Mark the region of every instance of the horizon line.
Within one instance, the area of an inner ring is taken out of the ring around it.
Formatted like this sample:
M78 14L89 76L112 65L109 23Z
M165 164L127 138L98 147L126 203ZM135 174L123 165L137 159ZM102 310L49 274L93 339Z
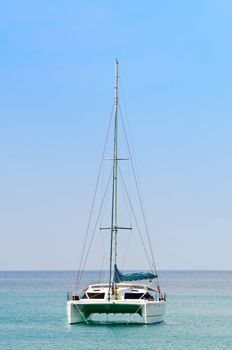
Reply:
M5 269L1 270L0 268L0 272L75 272L80 271L77 269L29 269ZM160 269L157 271L166 272L164 271L171 272L175 272L177 271L182 272L218 272L232 272L232 269ZM96 272L103 271L101 272L106 272L109 270L91 269L86 269L85 272ZM137 269L130 269L128 270L126 269L122 271L137 271ZM148 271L150 271L146 269L144 269L142 270Z

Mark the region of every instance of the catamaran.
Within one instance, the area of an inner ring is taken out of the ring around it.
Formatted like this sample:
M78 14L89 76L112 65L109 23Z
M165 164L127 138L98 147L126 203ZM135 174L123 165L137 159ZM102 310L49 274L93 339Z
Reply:
M138 315L142 324L149 324L163 321L166 310L166 294L161 291L150 240L148 233L146 224L146 232L150 249L151 255L150 265L151 271L126 273L121 272L117 265L117 241L118 231L125 229L131 230L131 227L123 227L118 224L118 163L121 159L118 156L118 114L119 109L118 86L118 62L116 59L115 64L114 107L114 135L112 176L111 223L109 227L101 228L110 230L109 259L108 274L106 283L98 283L92 284L84 288L68 293L67 302L67 316L69 324L82 323L90 323L92 315L101 314L110 314L117 315L122 314L127 317L129 323L133 315ZM77 278L79 282L83 274L79 269ZM133 206L130 207L134 216ZM139 188L136 180L137 189Z

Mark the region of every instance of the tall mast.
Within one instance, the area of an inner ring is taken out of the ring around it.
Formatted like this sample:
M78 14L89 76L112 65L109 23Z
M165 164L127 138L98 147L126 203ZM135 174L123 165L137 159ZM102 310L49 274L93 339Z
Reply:
M116 58L115 63L115 74L114 97L114 144L113 167L113 176L112 201L111 224L111 232L110 255L110 266L109 287L109 300L111 297L110 289L113 285L114 275L114 266L116 265L117 253L117 181L118 159L118 61Z

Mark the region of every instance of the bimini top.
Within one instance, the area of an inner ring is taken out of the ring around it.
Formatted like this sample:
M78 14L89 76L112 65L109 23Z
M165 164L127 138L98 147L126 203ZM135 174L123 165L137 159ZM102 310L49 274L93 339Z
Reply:
M114 282L119 283L117 282L130 281L140 280L149 279L153 279L158 277L158 275L152 274L154 273L144 272L140 272L128 273L124 274L120 272L116 264L114 267Z

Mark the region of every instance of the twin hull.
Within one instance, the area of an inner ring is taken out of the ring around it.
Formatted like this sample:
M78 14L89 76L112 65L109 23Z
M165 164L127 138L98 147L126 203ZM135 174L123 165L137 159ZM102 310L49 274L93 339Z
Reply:
M142 323L147 324L160 322L163 320L166 310L166 301L144 301L140 300L136 302L137 301L105 301L89 302L88 300L84 300L78 301L71 300L67 302L67 312L68 322L71 324L77 323L88 322L88 317L92 314L139 314L142 318Z

